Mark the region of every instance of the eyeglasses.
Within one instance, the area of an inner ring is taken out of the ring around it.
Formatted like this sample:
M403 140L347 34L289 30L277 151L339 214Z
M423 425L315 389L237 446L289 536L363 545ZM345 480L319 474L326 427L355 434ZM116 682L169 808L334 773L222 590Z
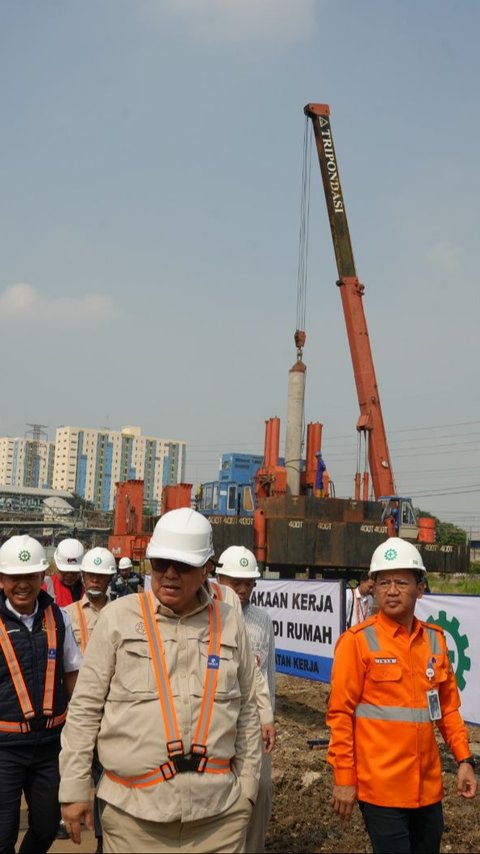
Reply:
M197 567L178 561L167 559L155 558L151 560L152 569L157 573L164 573L171 567L179 574L186 574L197 569L204 568L202 567Z
M376 587L382 591L386 591L392 586L401 591L405 590L413 584L410 581L393 579L389 580L384 579L376 582Z

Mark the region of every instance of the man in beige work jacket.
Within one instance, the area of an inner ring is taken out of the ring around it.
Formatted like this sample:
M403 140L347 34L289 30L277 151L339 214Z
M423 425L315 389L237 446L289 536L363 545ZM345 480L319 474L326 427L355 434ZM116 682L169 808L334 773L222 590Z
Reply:
M166 513L158 522L146 552L152 563L152 592L125 597L112 603L101 615L87 649L62 739L60 801L65 822L73 840L79 842L81 819L91 826L90 769L95 742L105 772L97 791L101 803L105 853L112 852L191 852L243 852L247 825L257 793L261 757L260 730L255 691L255 665L241 617L228 605L210 597L203 586L213 551L210 522L193 510L183 508Z

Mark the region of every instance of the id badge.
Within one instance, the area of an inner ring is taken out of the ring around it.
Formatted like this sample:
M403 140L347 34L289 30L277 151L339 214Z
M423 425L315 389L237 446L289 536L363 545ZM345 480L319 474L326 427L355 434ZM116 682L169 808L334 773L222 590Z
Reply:
M437 689L431 689L426 691L426 694L428 706L430 720L434 721L441 719L442 715L441 707L440 705L439 694Z

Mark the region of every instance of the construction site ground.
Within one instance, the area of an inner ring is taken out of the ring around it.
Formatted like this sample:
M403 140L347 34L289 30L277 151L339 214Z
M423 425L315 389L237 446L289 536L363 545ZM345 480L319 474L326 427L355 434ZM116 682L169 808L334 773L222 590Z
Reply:
M328 731L325 725L325 713L329 686L303 679L277 675L277 706L276 715L278 734L277 746L274 753L274 794L273 813L267 841L267 852L301 852L335 852L339 854L361 854L372 850L357 807L350 823L341 822L332 812L330 805L332 783L330 769L326 762L326 744L310 748L308 740L328 740ZM440 744L446 794L444 802L445 828L442 844L442 852L480 852L479 799L469 803L456 795L456 765L448 751ZM97 846L92 832L85 831L80 848L69 841L56 841L50 850L55 854L74 852L92 854ZM468 727L472 752L476 757L480 752L480 727ZM22 827L25 828L26 814L22 810Z

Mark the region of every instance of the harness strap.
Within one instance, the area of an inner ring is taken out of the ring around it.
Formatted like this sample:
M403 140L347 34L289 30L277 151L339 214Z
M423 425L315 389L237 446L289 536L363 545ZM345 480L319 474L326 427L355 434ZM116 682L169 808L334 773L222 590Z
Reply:
M0 732L15 733L29 733L32 729L32 724L28 721L16 722L4 721L0 721ZM51 729L65 722L67 714L67 709L63 713L57 716L48 718L45 723L45 729Z
M161 636L156 618L153 595L149 592L138 595L140 602L150 648L167 740L168 758L174 762L166 763L170 772L168 779L181 770L195 770L201 773L207 769L208 760L206 755L208 735L214 705L220 662L221 634L221 622L219 602L216 598L208 607L209 617L209 645L204 690L199 718L190 751L190 755L195 757L196 768L179 767L182 761L185 767L186 757L176 714ZM162 773L165 766L160 767Z
M209 584L213 598L220 600L218 601L223 601L223 592L219 583L209 580Z
M35 716L35 713L14 649L4 623L0 617L0 642L9 670L22 712L27 720Z
M86 618L84 609L79 600L75 604L75 610L79 626L80 636L80 644L82 656L84 654L89 638L89 630Z
M192 752L197 745L206 745L213 709L218 679L220 660L221 622L219 604L219 600L215 598L209 608L209 644L204 691L199 719L193 741Z
M144 774L137 775L130 777L121 777L106 769L105 774L111 780L129 788L146 788L172 779L177 773L172 763L168 762L158 768ZM227 759L219 759L205 758L206 765L203 769L204 773L220 774L229 773L231 769L231 760Z
M53 713L53 702L57 652L57 639L56 626L51 604L45 611L45 621L47 636L47 662L43 702L43 712L45 716L51 716Z

